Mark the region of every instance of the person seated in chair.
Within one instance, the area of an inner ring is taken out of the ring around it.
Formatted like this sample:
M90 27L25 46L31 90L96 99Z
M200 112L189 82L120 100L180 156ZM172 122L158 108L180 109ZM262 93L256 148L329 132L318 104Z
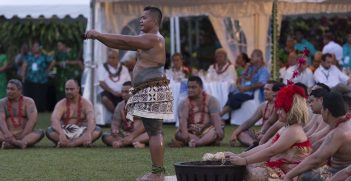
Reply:
M179 128L176 132L175 137L176 141L186 144L190 147L194 147L211 145L219 142L223 139L223 135L222 122L220 115L219 117L220 108L219 104L215 97L207 94L203 89L203 83L200 77L193 76L188 79L188 97L181 101L179 105L179 118L180 124Z
M249 100L254 98L254 93L256 90L260 90L260 100L263 101L263 89L264 85L268 82L270 74L264 62L263 58L263 54L261 50L255 49L252 53L249 65L245 69L240 77L240 84L229 93L227 102L220 113L220 117L227 113L231 112L231 111L239 109L243 103Z
M215 80L216 81L224 82L228 82L235 83L237 78L235 68L228 58L226 50L223 48L217 48L215 52L215 63L211 65L210 66L208 69L208 78L211 78Z
M0 141L2 149L9 148L21 148L23 149L27 147L32 146L39 142L44 136L44 131L40 130L34 130L37 120L38 113L36 107L34 100L28 97L22 95L22 85L21 81L14 79L8 80L7 89L7 96L0 100Z
M274 94L280 90L280 88L286 86L282 83L277 83L273 81L269 81L264 87L264 93L266 101L259 106L254 114L247 120L237 128L234 131L230 139L230 143L233 147L235 145L236 141L238 141L242 144L246 146L254 145L255 141L258 145L259 134L258 136L250 127L255 126L253 125L262 119L263 123L271 117L274 111L274 99L273 94Z
M259 180L282 179L286 173L296 166L299 163L310 154L311 148L311 144L306 135L303 129L303 124L308 120L308 109L304 91L301 87L294 85L287 85L278 92L275 102L275 107L278 113L279 121L284 122L286 126L281 128L271 141L267 142L252 149L239 154L235 154L230 152L225 152L225 160L230 162L234 165L247 165L247 174L245 180Z
M95 118L92 104L86 99L82 97L79 93L80 88L78 84L75 80L71 79L65 83L65 94L66 98L62 99L57 103L53 112L51 116L51 127L49 127L46 133L47 137L56 144L57 147L68 147L89 146L101 136L101 128L96 126Z
M149 142L149 138L140 119L134 118L134 120L127 120L126 115L125 105L130 96L129 94L129 90L132 86L131 81L126 81L128 82L123 83L122 90L122 94L123 100L117 106L114 112L111 127L111 132L103 134L102 140L105 144L114 148L118 148L132 145L136 148L141 148L145 147L145 144Z
M130 81L131 79L128 69L123 65L120 63L119 58L119 54L118 52L113 50L109 50L108 53L108 58L107 62L102 65L104 66L99 66L98 70L99 84L101 88L102 92L100 93L101 97L101 101L104 106L106 107L109 112L113 113L116 106L119 102L123 100L122 97L121 92L122 84L127 81Z

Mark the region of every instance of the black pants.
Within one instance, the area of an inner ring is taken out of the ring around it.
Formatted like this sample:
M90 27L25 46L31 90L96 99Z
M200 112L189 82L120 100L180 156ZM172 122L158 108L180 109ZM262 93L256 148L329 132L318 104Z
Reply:
M46 84L42 84L36 83L26 80L24 84L24 95L32 98L34 101L36 105L38 112L42 112L47 111L47 93L48 85Z
M238 93L232 94L234 93L229 93L228 98L228 100L226 104L225 105L230 107L233 110L239 109L241 107L242 103L243 103L248 100L253 99L253 96L251 95L246 94L242 93Z

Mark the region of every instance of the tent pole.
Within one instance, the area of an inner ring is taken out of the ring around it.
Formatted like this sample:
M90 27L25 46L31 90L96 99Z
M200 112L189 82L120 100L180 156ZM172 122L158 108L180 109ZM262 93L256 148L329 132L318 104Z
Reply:
M91 93L90 96L90 100L93 105L95 105L95 67L96 69L94 58L95 54L94 51L95 49L94 44L94 40L90 40L91 42L91 70L90 89ZM95 29L95 6L96 2L95 0L91 0L91 5L90 3L91 11L91 23L92 29Z
M170 17L170 35L171 41L170 39L171 51L171 57L175 52L175 45L174 47L175 43L175 39L174 26L174 17L172 17L174 16Z
M181 49L180 36L180 27L179 20L179 16L176 16L175 19L176 36L176 52L181 53Z

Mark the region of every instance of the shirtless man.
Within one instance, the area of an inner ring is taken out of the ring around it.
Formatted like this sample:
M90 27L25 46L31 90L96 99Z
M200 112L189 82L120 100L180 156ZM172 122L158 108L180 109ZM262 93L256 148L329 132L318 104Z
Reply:
M93 108L92 104L86 99L82 97L79 93L80 88L76 81L71 79L65 83L65 94L66 98L63 99L58 102L55 107L51 117L51 127L49 127L46 133L47 137L56 144L57 147L68 147L89 146L96 140L101 136L101 128L97 127L96 125Z
M134 36L115 34L107 34L98 32L93 30L89 31L85 34L86 38L95 39L101 42L111 48L130 50L137 50L137 62L133 70L132 83L133 85L132 96L128 101L126 105L127 111L127 118L131 120L136 116L141 117L145 128L149 136L149 142L152 164L152 171L137 180L154 180L152 181L164 180L164 149L162 129L163 119L173 119L172 109L172 101L173 99L171 91L168 85L169 81L165 78L164 71L164 67L166 58L165 43L164 37L159 33L159 29L162 19L162 14L161 10L155 7L145 7L143 14L140 19L140 25L141 35Z
M284 86L284 84L282 83L276 83L273 81L269 81L264 87L264 96L266 100L266 101L259 106L254 114L246 121L233 131L230 141L230 145L234 146L237 140L242 144L246 146L249 146L255 144L253 143L258 141L258 135L252 132L254 131L249 129L251 127L260 120L262 119L263 123L270 118L274 111L274 99L273 94L275 94L275 92L279 91L280 88Z
M0 141L2 149L7 148L11 148L16 147L24 149L29 146L32 146L40 141L44 136L44 132L41 130L34 130L37 120L37 111L35 103L31 98L22 95L22 83L18 80L12 79L8 81L7 88L7 97L0 100Z
M313 126L309 129L305 129L306 134L311 142L312 144L313 151L316 151L320 145L323 141L324 138L328 133L330 129L329 125L324 122L321 114L323 98L328 92L329 91L323 88L318 88L313 90L312 91L308 99L310 106L311 109L313 113L312 117L310 120L311 122L315 122Z
M141 148L145 147L145 143L149 142L149 138L140 119L134 119L134 123L126 118L126 114L125 105L129 98L129 90L131 87L131 83L132 82L128 81L124 83L121 91L123 99L117 106L114 112L111 127L111 133L106 133L102 136L102 140L105 144L114 148L118 148L131 145L137 148Z
M305 159L293 169L286 174L285 180L291 180L296 177L300 175L300 180L326 180L332 176L337 172L345 168L350 165L351 161L351 128L350 117L346 116L346 109L343 103L344 100L340 94L332 92L323 97L323 107L321 113L325 122L332 128L317 151L316 151ZM320 166L326 162L329 163L321 167ZM315 169L317 170L310 170Z
M189 145L189 147L207 146L213 144L217 141L221 141L223 138L223 130L221 126L222 122L220 115L220 107L218 101L212 96L203 91L203 84L201 79L196 76L191 76L188 81L188 97L180 102L179 107L179 116L180 124L179 128L176 133L175 139Z

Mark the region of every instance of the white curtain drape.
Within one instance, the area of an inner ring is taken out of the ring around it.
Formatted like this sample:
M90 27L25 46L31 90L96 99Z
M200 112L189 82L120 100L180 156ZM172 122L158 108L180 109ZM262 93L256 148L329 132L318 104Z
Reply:
M96 0L96 14L98 14L96 18L96 29L103 32L114 33L121 33L122 29L132 20L141 16L144 7L151 5L159 7L162 11L164 16L189 16L208 15L223 48L225 48L231 60L234 61L234 57L231 52L225 36L225 27L223 24L223 18L228 17L239 20L241 26L246 36L248 54L251 54L253 49L260 49L266 54L267 34L269 24L269 20L272 12L272 0L186 0L188 1L180 0L128 0ZM349 0L329 0L325 1L319 0L282 0L278 2L279 25L283 16L288 15L315 13L324 13L351 12L351 3L347 3ZM106 47L96 41L94 50L95 54L94 58L95 62L99 65L106 60ZM88 96L89 89L83 93ZM99 121L98 116L96 121ZM301 3L296 3L298 1Z

